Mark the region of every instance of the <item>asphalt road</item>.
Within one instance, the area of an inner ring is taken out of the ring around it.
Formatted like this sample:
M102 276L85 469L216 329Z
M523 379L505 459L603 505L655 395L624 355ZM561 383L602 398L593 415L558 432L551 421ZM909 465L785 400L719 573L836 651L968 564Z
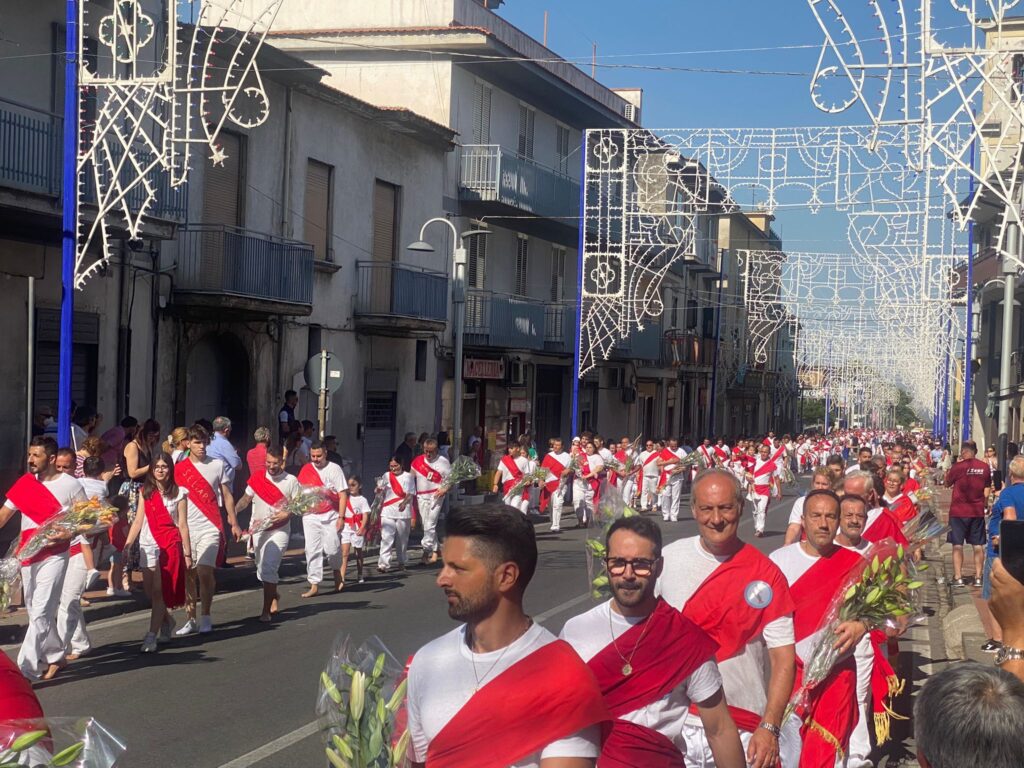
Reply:
M318 678L338 634L347 633L357 642L377 634L398 659L403 661L421 645L453 627L434 579L437 570L414 566L406 575L372 576L364 585L350 584L343 593L302 600L299 596L305 587L302 563L290 562L281 586L283 609L272 626L257 623L261 595L255 590L220 595L213 607L215 633L177 640L153 656L138 653L149 613L141 612L89 625L95 651L65 669L57 679L36 688L48 716L94 716L126 741L128 750L120 765L126 768L166 768L171 765L195 768L322 768L325 763L314 711ZM568 530L552 536L544 522L537 527L541 561L528 593L527 610L556 634L568 618L590 607L584 549L585 530ZM766 552L779 548L796 489L790 488L782 500L771 504L766 538L754 539L749 503L740 528L741 536ZM697 533L687 510L684 521L663 524L667 542Z

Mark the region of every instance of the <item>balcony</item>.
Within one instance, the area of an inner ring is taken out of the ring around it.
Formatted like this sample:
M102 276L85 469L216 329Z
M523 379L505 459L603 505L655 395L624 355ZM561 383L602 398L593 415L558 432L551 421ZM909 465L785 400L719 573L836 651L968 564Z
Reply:
M0 186L54 198L54 210L61 194L63 147L63 121L61 116L0 97ZM156 202L149 209L149 216L177 221L185 219L187 199L185 185L171 188L169 175L158 168L148 173L148 180L156 191ZM139 211L144 201L144 191L139 185L126 194L129 207L132 211ZM96 195L94 182L88 178L84 198L87 203L95 203ZM130 169L126 168L121 175L121 182L127 186L130 182Z
M546 304L534 299L474 289L467 290L465 337L466 345L525 350L545 351L548 329L546 313Z
M714 363L715 340L691 332L671 330L665 333L663 343L663 359L669 367L677 368L688 367L712 367Z
M238 315L261 317L271 314L292 315L307 315L311 313L313 290L313 247L307 244L253 231L220 225L185 225L178 232L176 266L174 277L174 306L183 309L209 309L219 314L225 311Z
M662 323L660 319L654 320L649 319L645 322L643 330L635 331L628 337L620 341L613 347L612 356L618 359L630 359L638 361L646 361L656 364L660 363L662 359L662 342L663 336Z
M471 208L474 215L501 214L532 214L542 218L536 225L544 228L536 233L570 246L575 246L578 227L580 189L579 180L495 145L468 145L463 148L460 177L460 199Z
M448 276L444 273L393 262L356 261L356 293L354 303L354 317L356 326L359 330L385 336L440 332L445 329L448 313Z
M545 305L545 327L544 350L552 353L574 355L577 310L575 302L559 302Z

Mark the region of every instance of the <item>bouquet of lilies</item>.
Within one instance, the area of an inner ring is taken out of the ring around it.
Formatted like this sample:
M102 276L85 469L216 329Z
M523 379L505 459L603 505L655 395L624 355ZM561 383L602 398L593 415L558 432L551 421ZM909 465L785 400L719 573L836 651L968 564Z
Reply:
M507 495L513 498L525 494L527 490L537 483L542 483L546 481L548 472L547 468L538 465L533 471L523 473L520 478L510 489Z
M0 721L0 766L31 766L35 768L66 766L77 768L112 768L125 750L125 745L101 724L91 718L48 718L44 720L28 720Z
M632 517L638 514L634 509L625 504L620 494L602 492L595 516L595 520L600 526L601 535L586 540L588 578L590 582L591 596L597 600L610 596L609 577L606 572L605 561L607 554L605 543L606 532L613 522L620 517Z
M290 516L299 517L309 514L323 512L326 508L330 508L329 493L325 488L317 486L303 486L295 494L282 500L273 506L273 514L263 517L242 534L244 538L251 538L274 527L274 520L278 513L286 513Z
M699 451L692 451L680 459L674 468L667 473L670 475L677 475L694 466L698 466L702 469L708 468L708 464Z
M858 566L840 588L815 635L816 639L811 653L805 664L801 685L794 693L787 708L783 721L793 712L805 705L812 690L828 678L839 659L839 653L834 647L836 629L844 622L853 620L865 622L869 630L882 629L903 629L924 619L915 593L924 583L915 577L925 567L915 565L907 556L907 552L902 545L895 545L891 538L872 545L868 551L862 566Z
M458 457L453 461L449 472L443 479L437 492L440 493L446 493L459 484L469 480L475 480L481 476L481 469L479 465L469 457L464 455Z
M378 638L372 637L354 651L350 651L350 638L341 635L336 642L327 666L320 676L317 712L320 727L326 743L325 751L329 764L335 768L397 768L408 765L406 756L411 736L404 723L407 682L402 667Z
M580 454L571 452L568 460L567 468L572 476L580 477L581 475L582 464Z
M949 531L949 526L941 522L930 508L920 509L916 516L905 523L902 530L909 542L908 548L913 551L921 549L929 542L945 535Z

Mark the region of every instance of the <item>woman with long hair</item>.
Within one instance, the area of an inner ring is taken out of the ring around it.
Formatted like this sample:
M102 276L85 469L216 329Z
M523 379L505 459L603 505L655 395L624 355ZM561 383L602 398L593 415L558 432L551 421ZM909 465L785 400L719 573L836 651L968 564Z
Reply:
M129 502L128 518L130 524L134 522L138 510L139 500L139 492L151 461L152 452L160 437L161 429L159 423L152 419L147 419L131 441L126 445L124 453L125 463L125 480L120 489L119 494L127 497ZM131 573L139 568L139 554L137 548L125 547L123 560L124 572L122 588L127 592L132 589Z
M187 520L187 491L176 484L173 471L174 465L171 456L161 451L152 456L139 496L141 514L137 514L128 534L125 549L139 541L140 563L144 589L151 602L151 614L149 630L144 639L141 650L144 654L157 651L157 644L171 639L175 623L169 611L185 604L185 578L187 569L191 567L191 550Z
M188 447L189 439L187 427L175 427L168 436L162 447L163 451L172 457L173 462L176 464L188 457Z

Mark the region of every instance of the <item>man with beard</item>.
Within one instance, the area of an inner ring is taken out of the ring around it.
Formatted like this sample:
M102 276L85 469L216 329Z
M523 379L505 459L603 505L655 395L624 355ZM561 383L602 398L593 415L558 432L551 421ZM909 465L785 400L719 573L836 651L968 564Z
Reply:
M784 576L767 557L737 536L745 496L738 478L727 469L710 469L699 473L692 487L692 510L700 535L674 542L665 548L663 570L656 589L666 601L706 631L719 646L716 656L731 717L736 724L751 768L775 768L781 756L784 767L795 765L799 744L779 744L780 724L793 687L795 661L792 616L793 605ZM688 765L716 765L708 740L696 711L692 707L681 723Z
M600 749L600 725L611 720L593 675L569 645L535 623L523 610L524 593L535 571L538 557L533 527L526 517L500 503L454 509L447 522L447 533L442 550L443 566L436 582L446 595L449 616L463 624L420 649L411 660L408 676L408 725L411 736L410 757L414 766L435 765L458 768L593 768Z
M452 468L448 459L440 455L437 439L429 438L423 442L423 453L412 460L411 472L416 484L416 497L419 515L423 525L422 548L422 563L432 564L437 562L439 550L436 531L438 520L444 501L445 491L441 491L441 484Z
M326 555L331 567L335 583L335 593L344 588L344 573L340 570L341 561L340 532L344 522L341 511L347 507L348 495L348 482L341 467L328 459L328 453L324 444L315 440L309 448L310 462L303 465L298 474L298 481L302 486L323 488L327 495L327 501L322 512L306 514L302 516L308 582L311 588L300 596L308 599L318 594L320 584L323 580L323 562Z
M808 494L804 504L805 540L784 547L771 554L771 559L786 576L795 605L794 624L798 665L798 685L804 669L824 630L819 630L826 612L843 584L864 562L860 555L835 543L840 517L840 498L830 491L818 490ZM847 751L856 719L856 665L850 654L867 632L867 626L861 621L845 621L836 628L834 645L841 658L826 679L814 688L799 721L795 714L783 727L786 732L799 729L802 742L799 763L800 768L831 768Z
M641 468L640 510L646 512L657 509L659 475L660 473L657 463L660 454L660 450L653 439L646 439L645 448L641 451L639 459Z
M720 675L713 656L718 646L706 633L655 594L655 586L662 569L662 534L656 523L644 517L621 517L611 525L606 536L606 569L614 598L567 622L560 636L572 645L595 674L611 714L617 718L603 746L599 764L603 768L685 768L686 743L678 725L694 703L717 766L746 766L742 744L725 702Z

